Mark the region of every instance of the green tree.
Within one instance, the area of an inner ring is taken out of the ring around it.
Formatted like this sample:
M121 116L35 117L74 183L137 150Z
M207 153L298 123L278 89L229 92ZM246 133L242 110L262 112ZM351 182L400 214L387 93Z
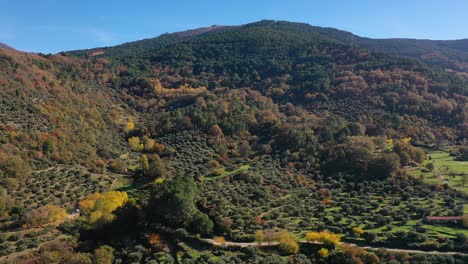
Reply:
M379 178L384 179L393 176L397 171L400 167L400 159L398 155L394 153L381 153L373 159L369 165L368 174L374 178Z
M212 221L206 214L201 212L197 212L194 216L190 224L191 230L197 233L204 235L209 235L212 233L214 225Z
M148 175L149 175L154 178L159 178L168 176L167 175L167 171L164 164L162 160L158 154L155 154L150 156L150 160L149 169Z
M144 154L140 156L140 161L142 170L144 175L147 176L150 170L148 158L146 154Z
M47 154L49 154L53 153L55 147L53 141L49 139L47 140L45 140L42 146L42 151Z
M427 163L425 167L428 171L432 172L433 171L435 167L433 162L428 162L430 163Z
M196 186L194 180L191 176L184 175L180 175L160 183L155 183L153 190L153 196L151 210L150 214L154 217L162 220L168 224L179 226L187 226L191 221L193 216L197 213L197 209L195 205L196 191Z

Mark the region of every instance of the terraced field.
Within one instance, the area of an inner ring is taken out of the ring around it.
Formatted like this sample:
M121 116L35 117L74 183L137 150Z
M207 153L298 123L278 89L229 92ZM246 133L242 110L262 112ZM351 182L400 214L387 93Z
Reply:
M15 189L10 194L15 201L19 210L26 212L47 204L57 205L72 211L76 206L77 202L90 194L97 192L103 192L110 189L113 180L110 176L91 173L80 167L71 167L62 166L58 167L51 167L47 169L35 171L31 174L25 182L21 184ZM4 217L0 223L1 227L9 227L10 231L1 233L0 236L0 256L4 256L13 253L35 248L45 242L52 241L62 235L62 232L53 225L43 228L24 228L18 225L21 221L15 213L7 217Z

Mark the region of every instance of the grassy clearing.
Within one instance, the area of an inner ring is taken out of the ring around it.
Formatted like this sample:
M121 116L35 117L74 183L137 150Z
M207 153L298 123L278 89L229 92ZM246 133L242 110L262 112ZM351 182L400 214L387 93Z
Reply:
M438 237L442 237L455 238L456 234L461 233L468 236L468 229L456 227L451 227L433 224L432 225L425 224L421 226L426 229L426 234L430 237L436 238ZM418 220L411 220L404 223L405 224L396 222L389 225L383 226L378 228L367 230L365 231L372 232L377 234L388 233L392 233L401 231L404 232L408 232L412 230L417 226Z
M466 194L468 194L468 183L463 184L463 175L468 175L468 161L457 161L453 159L448 151L436 150L437 151L427 150L429 158L424 162L422 166L410 168L408 171L411 175L417 178L424 177L424 182L434 185L438 185L446 183L454 188L461 190ZM432 172L428 171L425 167L428 163L434 163L434 169Z
M222 168L222 172L221 174L216 176L208 175L206 177L207 180L212 180L222 178L232 174L239 173L237 172L248 170L250 167L250 165L243 165L238 168L239 169L233 170L229 170L225 168Z

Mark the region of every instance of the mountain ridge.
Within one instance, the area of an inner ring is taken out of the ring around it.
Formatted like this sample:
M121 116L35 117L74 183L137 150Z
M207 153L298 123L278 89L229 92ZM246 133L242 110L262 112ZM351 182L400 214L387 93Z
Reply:
M9 50L17 50L12 47L4 43L0 42L0 48L1 48Z
M424 61L433 65L438 65L458 71L468 71L468 39L450 40L413 39L409 38L383 38L375 39L356 35L351 32L329 27L319 27L304 23L270 20L263 20L236 26L212 26L193 29L171 33L166 33L156 37L133 41L114 46L101 48L96 48L85 50L69 51L65 53L83 57L96 49L105 50L105 53L124 49L133 46L143 49L148 48L157 48L165 45L198 38L208 34L248 27L268 27L275 28L286 31L296 28L303 31L304 34L317 34L330 40L349 45L373 51L419 59Z

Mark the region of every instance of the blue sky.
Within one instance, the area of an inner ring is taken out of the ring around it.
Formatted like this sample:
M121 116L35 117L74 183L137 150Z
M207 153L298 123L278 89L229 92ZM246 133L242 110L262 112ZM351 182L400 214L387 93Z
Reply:
M148 0L78 0L74 1L60 0L0 0L0 41L10 45L20 50L46 53L113 45L135 40L157 36L163 33L179 31L216 24L221 25L237 25L265 19L285 20L308 23L313 25L339 28L363 36L375 38L409 37L414 38L445 39L455 39L468 38L468 1L464 0L339 0L239 0L235 1L221 0L172 0L168 1Z

